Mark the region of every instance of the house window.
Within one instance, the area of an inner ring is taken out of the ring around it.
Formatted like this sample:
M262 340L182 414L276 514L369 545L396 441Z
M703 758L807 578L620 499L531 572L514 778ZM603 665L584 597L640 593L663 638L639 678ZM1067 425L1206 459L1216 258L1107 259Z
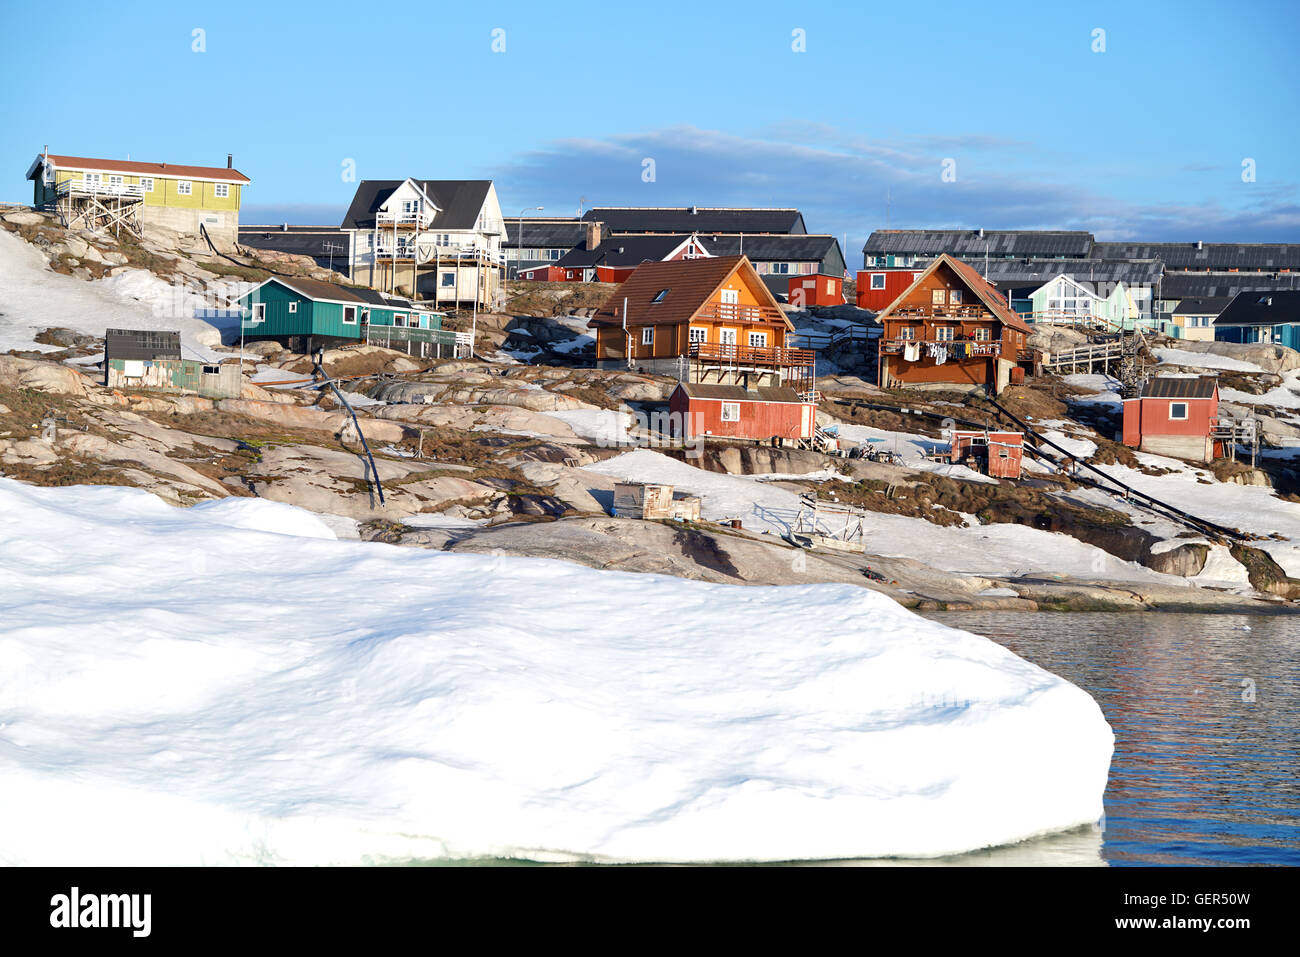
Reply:
M720 294L722 303L726 305L739 305L739 292L735 289L723 289Z
M900 330L900 338L906 340L912 340L914 337L914 327L910 326L903 326Z
M788 274L790 271L790 264L787 262L772 262L770 268L770 272L776 274Z
M216 184L214 194L218 198L229 198L229 184Z
M671 289L665 288L658 291L652 300L652 304L659 303L663 301L670 290Z
M451 272L445 272L441 274L440 280L442 288L449 288L455 286L455 275Z
M768 336L766 332L754 332L750 331L748 335L748 343L751 348L767 348Z
M719 343L726 345L737 345L737 329L719 329Z
M219 375L220 371L219 366L213 365L202 365L202 374L207 375Z
M252 305L251 316L251 324L261 324L265 318L266 303L256 303Z
M109 185L115 188L119 188L124 185L124 177L120 175L109 175Z
M721 421L726 422L740 422L740 403L730 403L722 402Z
M952 304L960 304L962 301L962 294L960 289L954 289L949 292L949 302Z
M935 328L936 338L937 341L952 341L954 337L954 327L941 326Z
M642 345L652 346L654 341L654 328L649 326L643 327L641 341Z
M991 330L986 327L980 327L975 330L974 336L976 341L981 342L988 342L991 338Z
M150 177L142 177L140 180L140 185L144 193L152 193L154 190L154 179Z
M886 287L886 277L884 273L873 273L870 277L870 288L873 290L884 290Z
M400 327L406 327L406 316L403 314L394 314L392 325Z
M1174 402L1170 404L1169 417L1172 420L1184 420L1188 418L1188 407L1186 402Z
M946 301L946 289L938 288L932 290L932 305L943 305Z
M826 282L826 294L830 295L834 295L834 280L828 279Z
M343 324L357 324L357 307L353 306L344 306L342 320Z
M177 181L177 191L178 195L192 195L192 185L191 181L182 181Z
M297 302L290 302L288 305L288 313L297 313L298 304Z
M707 329L703 327L689 327L689 342L694 344L707 342Z

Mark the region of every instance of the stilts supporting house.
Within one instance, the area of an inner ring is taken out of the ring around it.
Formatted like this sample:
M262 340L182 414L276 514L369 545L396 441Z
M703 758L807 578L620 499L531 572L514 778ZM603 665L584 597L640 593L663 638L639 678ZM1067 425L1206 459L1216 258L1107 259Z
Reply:
M142 236L141 213L144 205L145 191L142 185L111 181L103 182L87 177L59 181L55 190L55 210L63 225L70 229L87 229L112 233L118 236L123 228L136 237Z

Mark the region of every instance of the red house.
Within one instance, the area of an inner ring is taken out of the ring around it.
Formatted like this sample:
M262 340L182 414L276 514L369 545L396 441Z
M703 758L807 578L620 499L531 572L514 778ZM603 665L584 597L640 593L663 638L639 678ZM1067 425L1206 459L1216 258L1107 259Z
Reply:
M951 434L951 461L956 464L964 464L992 477L1018 479L1021 475L1023 448L1023 432L998 432L967 430L954 430Z
M537 266L520 269L516 278L525 280L542 281L562 281L565 277L565 271L554 264L542 264Z
M821 273L791 276L788 282L787 301L790 305L800 308L839 305L844 304L843 287L843 278Z
M1123 400L1123 440L1125 445L1158 454L1189 460L1210 462L1221 452L1211 434L1218 416L1219 392L1217 379L1212 376L1163 376L1146 380L1137 398Z
M921 271L895 269L891 270L877 269L857 272L856 297L856 307L878 313L887 307L905 291L921 275Z
M740 385L707 384L681 382L670 396L669 406L675 434L686 439L705 437L751 440L778 445L812 437L816 426L816 403L803 401L793 389L787 386L760 386L750 389Z

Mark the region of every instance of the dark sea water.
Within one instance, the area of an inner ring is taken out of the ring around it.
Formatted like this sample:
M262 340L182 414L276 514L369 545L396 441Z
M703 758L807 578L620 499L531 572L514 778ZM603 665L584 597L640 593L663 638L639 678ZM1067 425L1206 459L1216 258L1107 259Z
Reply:
M935 861L939 864L1300 865L1300 616L1253 616L1193 614L946 612L925 617L991 638L1021 656L1087 690L1098 702L1116 734L1102 826L1006 848Z

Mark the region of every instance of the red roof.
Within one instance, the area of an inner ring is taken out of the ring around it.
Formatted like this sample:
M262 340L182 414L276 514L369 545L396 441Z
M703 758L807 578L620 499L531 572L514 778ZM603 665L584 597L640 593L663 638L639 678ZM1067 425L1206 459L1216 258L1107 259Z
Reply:
M235 169L224 167L209 167L90 158L48 154L47 158L52 165L58 168L83 169L162 177L224 180L239 183L249 183L249 178Z

